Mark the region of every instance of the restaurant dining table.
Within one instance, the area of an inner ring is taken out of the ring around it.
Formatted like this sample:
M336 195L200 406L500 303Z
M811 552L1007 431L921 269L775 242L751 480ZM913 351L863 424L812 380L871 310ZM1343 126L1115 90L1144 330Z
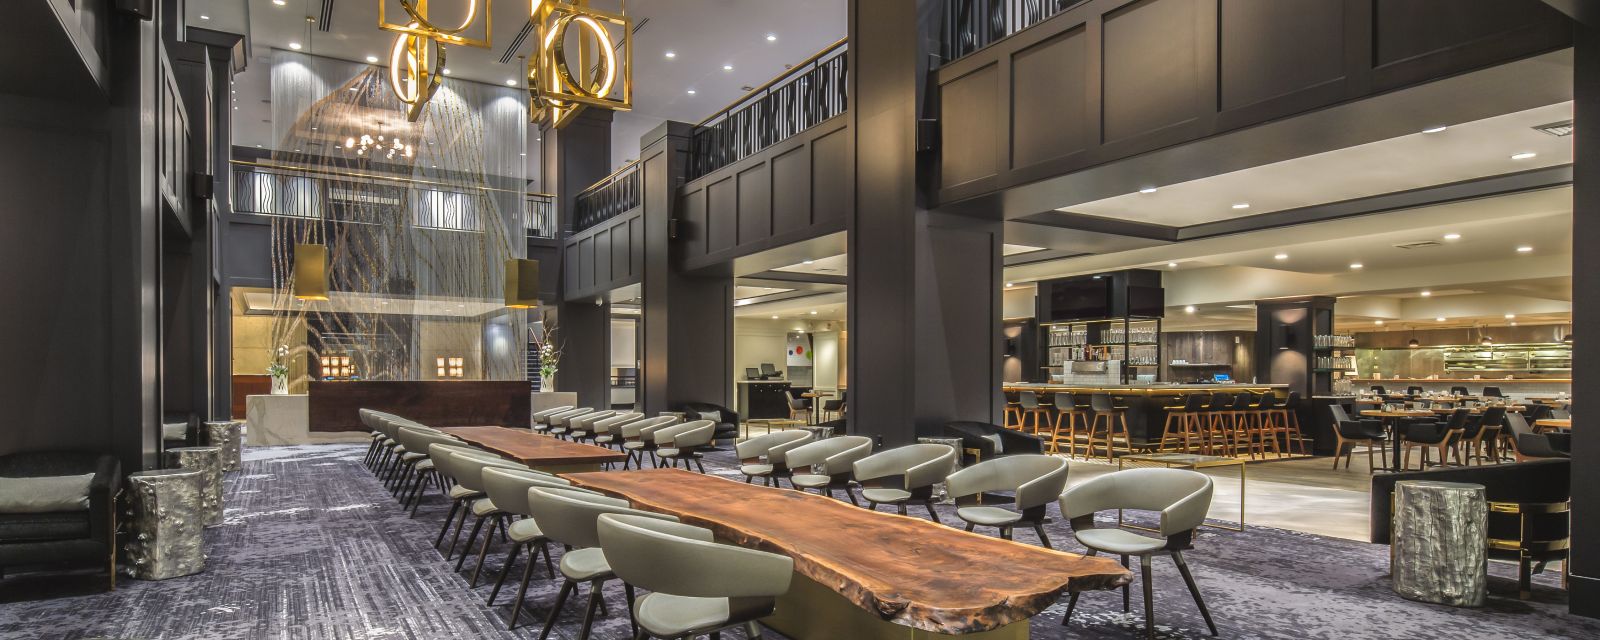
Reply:
M575 485L629 500L635 508L678 516L685 523L711 529L720 542L788 556L795 561L789 593L780 597L774 614L760 621L792 640L933 639L956 635L981 639L1028 639L1030 620L1070 591L1111 590L1129 583L1133 575L1113 558L1083 556L973 533L922 519L869 510L819 495L752 484L675 469L566 474Z
M1571 419L1560 419L1549 418L1536 421L1533 426L1536 432L1551 429L1569 430L1572 428L1571 423Z
M552 473L598 471L603 464L625 462L627 455L620 451L597 446L568 441L523 429L494 426L466 426L462 427L443 427L439 429L472 445L524 464L531 468Z
M1392 448L1392 452L1390 465L1392 471L1401 471L1402 439L1397 427L1401 420L1414 418L1433 417L1434 411L1427 409L1402 409L1396 410L1382 409L1362 410L1359 414L1364 417L1373 417L1380 418L1388 430Z
M810 399L811 424L818 424L820 421L820 416L818 399L825 397L827 395L814 391L811 391L800 394L801 398Z
M1509 412L1521 413L1525 411L1528 407L1521 405L1504 405L1500 407ZM1454 412L1455 408L1447 407L1434 407L1430 409L1434 414L1444 415L1448 415ZM1467 407L1473 415L1483 414L1484 410L1493 407L1481 406L1479 407Z

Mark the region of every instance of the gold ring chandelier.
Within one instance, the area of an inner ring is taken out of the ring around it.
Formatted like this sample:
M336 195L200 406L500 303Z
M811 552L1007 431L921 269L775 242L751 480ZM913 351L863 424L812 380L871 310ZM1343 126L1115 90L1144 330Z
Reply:
M388 80L392 91L405 106L407 121L414 122L418 120L426 105L440 87L446 56L444 43L486 48L491 45L492 27L492 0L483 0L484 33L481 39L461 35L474 24L479 13L478 0L465 0L465 15L458 26L452 28L440 27L429 17L429 0L397 0L409 20L403 24L390 24L386 18L386 0L379 0L379 28L398 33L390 53Z

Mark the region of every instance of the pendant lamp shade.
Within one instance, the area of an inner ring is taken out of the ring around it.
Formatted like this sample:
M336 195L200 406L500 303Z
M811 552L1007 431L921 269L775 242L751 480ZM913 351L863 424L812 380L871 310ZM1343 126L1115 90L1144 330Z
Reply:
M292 295L298 300L328 300L328 271L327 246L320 244L294 244L294 266L292 274Z
M504 291L505 306L509 308L533 308L539 305L538 299L540 278L539 260L513 258L506 261L505 266Z

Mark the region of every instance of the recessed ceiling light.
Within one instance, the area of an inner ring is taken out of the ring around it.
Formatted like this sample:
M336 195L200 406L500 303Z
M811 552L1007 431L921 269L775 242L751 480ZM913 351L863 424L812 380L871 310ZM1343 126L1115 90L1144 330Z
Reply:
M507 79L504 83L508 86L516 86L517 84L517 80L515 79Z
M368 63L376 63L380 60L377 56L369 55L365 58Z
M1442 322L1446 321L1446 318L1441 316L1442 317L1436 317L1436 321L1438 322Z
M687 92L688 95L695 95L696 91L693 89L688 89Z
M814 263L814 260L809 259L805 259L802 263L803 264L809 265Z
M1014 286L1014 283L1010 282L1006 282L1004 287L1010 288Z
M1504 315L1504 318L1510 320L1508 319L1513 319L1517 316L1514 314L1509 313Z
M1274 259L1280 261L1289 259L1289 255L1285 253L1279 253L1274 255Z
M201 15L199 16L201 20L210 20L210 17L207 15Z
M725 71L732 71L734 67L730 64L726 64L721 68Z
M1375 321L1375 325L1382 326L1385 324L1383 320L1380 319Z
M272 4L279 6L283 6L286 4L286 0L272 0Z
M1536 157L1538 153L1530 152L1521 152L1510 156L1510 159L1515 160L1521 160L1530 159Z
M451 75L452 71L448 68L443 68L442 71L443 75L447 75L445 76Z
M1192 305L1184 306L1184 312L1192 314L1196 312L1196 307Z
M779 316L777 315L773 315L772 314L771 319L779 319Z
M1430 297L1432 292L1428 290L1424 290L1420 292L1420 296L1425 297Z
M775 34L770 33L766 35L765 39L770 42L778 40Z
M818 311L816 310L812 310L808 313L811 315L817 315L818 313Z
M1159 188L1152 186L1140 188L1139 193L1144 194L1149 194L1157 192Z
M667 51L664 53L664 57L669 58L675 58L677 54L673 51Z
M1421 133L1430 134L1437 133L1445 131L1448 127L1444 125L1436 125L1423 129Z
M1358 262L1356 263L1352 263L1349 265L1350 269L1357 270L1364 268L1364 264Z
M1236 203L1232 205L1233 209L1239 210L1246 209L1250 207L1250 203Z
M293 50L300 50L303 46L297 42L290 42L289 47Z
M1450 233L1443 236L1444 240L1457 240L1461 238L1461 234L1457 233Z
M1516 252L1523 253L1528 253L1533 251L1533 247L1529 246L1520 246L1516 248Z
M1175 262L1170 262L1166 265L1170 268L1176 268L1179 264Z

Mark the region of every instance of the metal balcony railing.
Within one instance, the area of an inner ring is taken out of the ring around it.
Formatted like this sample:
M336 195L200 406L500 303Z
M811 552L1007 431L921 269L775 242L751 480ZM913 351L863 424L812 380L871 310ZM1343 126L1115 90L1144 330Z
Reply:
M941 57L946 61L956 60L1056 15L1088 0L945 0L941 33Z
M581 232L640 205L642 195L638 161L626 165L582 191L576 196L574 204L574 232Z
M841 39L772 80L755 89L697 125L691 139L689 162L689 179L698 178L758 152L842 113L848 108L847 83L847 40Z

